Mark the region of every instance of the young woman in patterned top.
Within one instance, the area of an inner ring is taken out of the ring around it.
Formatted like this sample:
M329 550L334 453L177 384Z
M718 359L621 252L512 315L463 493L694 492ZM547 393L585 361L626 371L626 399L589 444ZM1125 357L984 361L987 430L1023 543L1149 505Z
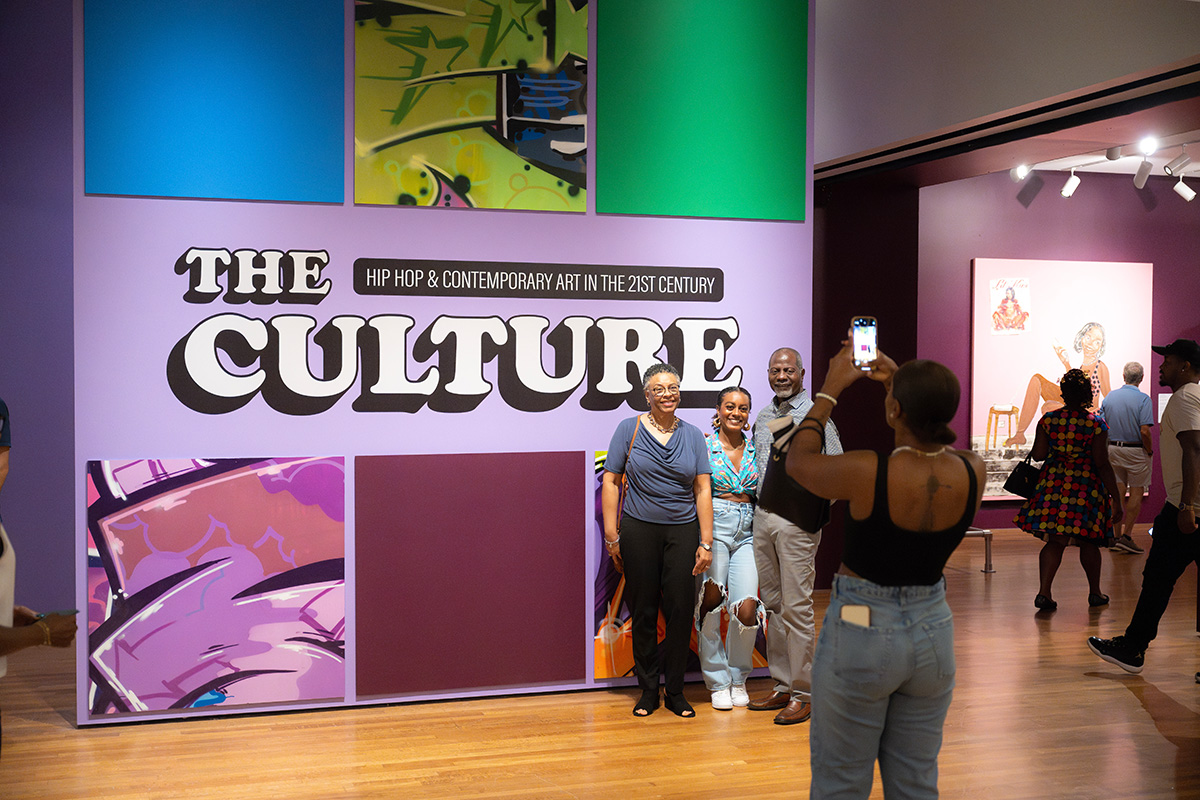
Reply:
M712 564L703 576L703 588L697 611L700 662L713 707L722 710L747 706L749 701L744 681L753 669L752 658L758 626L765 615L758 597L758 578L754 555L752 526L758 474L753 441L744 434L750 415L750 393L741 386L724 388L718 396L713 432L705 435L712 470L713 540ZM727 633L723 641L721 635L722 608L728 613Z

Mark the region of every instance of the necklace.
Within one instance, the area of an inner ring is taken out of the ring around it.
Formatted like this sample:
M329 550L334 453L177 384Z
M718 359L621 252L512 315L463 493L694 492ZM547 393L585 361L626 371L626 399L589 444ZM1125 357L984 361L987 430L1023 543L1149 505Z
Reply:
M892 454L902 451L909 451L923 457L932 458L939 456L946 452L948 448L944 445L935 451L925 451L909 446L897 446L892 452Z
M650 425L664 435L668 435L674 432L679 427L679 417L674 417L671 425L669 428L665 428L659 425L651 413L647 413L647 418Z

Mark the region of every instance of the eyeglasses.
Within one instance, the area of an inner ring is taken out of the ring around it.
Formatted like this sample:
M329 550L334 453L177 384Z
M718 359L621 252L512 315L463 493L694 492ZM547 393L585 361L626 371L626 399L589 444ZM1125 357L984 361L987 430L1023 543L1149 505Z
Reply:
M651 393L656 397L673 396L678 396L680 393L680 389L678 385L671 386L656 386L651 389Z

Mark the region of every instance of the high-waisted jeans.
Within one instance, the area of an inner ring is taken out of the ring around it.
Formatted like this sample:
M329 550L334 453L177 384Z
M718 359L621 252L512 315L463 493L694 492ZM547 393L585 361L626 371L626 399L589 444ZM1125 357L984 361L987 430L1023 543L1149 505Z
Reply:
M649 523L626 515L621 519L620 548L626 582L625 598L631 613L631 633L636 676L642 691L658 691L659 675L657 624L660 603L665 624L665 633L662 651L662 672L665 677L665 689L668 694L679 694L683 690L697 582L692 573L699 544L699 520L675 525Z
M955 679L952 614L945 600L944 580L932 586L885 587L857 577L837 575L817 644L814 662L810 740L811 798L867 798L871 790L874 762L878 759L885 798L937 798L937 760ZM868 606L870 619L867 627L842 619L842 608L848 605Z
M714 513L712 563L702 577L701 600L708 582L716 584L723 596L723 602L699 621L698 651L704 679L709 691L726 689L735 684L742 685L753 668L752 658L758 625L744 625L737 617L736 610L743 600L750 599L756 604L756 619L762 624L765 612L758 600L758 578L753 545L753 504L713 497ZM724 607L729 614L725 641L721 637L721 611Z

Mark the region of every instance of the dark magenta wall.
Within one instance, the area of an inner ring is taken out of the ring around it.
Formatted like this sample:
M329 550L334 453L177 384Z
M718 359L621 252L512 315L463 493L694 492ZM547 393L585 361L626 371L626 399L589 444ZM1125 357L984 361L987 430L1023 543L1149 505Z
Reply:
M17 603L46 610L69 607L74 604L74 432L72 184L72 2L53 0L43 3L2 3L0 13L0 145L4 164L0 171L0 391L14 420L9 477L0 496L0 510L17 554Z
M1154 263L1153 342L1162 344L1182 336L1200 340L1200 202L1186 203L1172 191L1173 181L1163 176L1152 176L1143 191L1136 190L1129 175L1082 174L1082 183L1070 200L1057 194L1064 176L1052 172L1041 179L1041 188L1031 200L1029 187L1013 184L1005 172L922 189L920 193L919 271L917 292L918 349L922 357L943 361L965 380L970 374L971 260L978 257L1149 262ZM1011 527L1016 503L988 502L975 522L982 527ZM1154 486L1139 518L1148 523L1165 500L1160 471L1156 465ZM1157 372L1161 359L1155 358L1141 387L1157 401ZM966 434L969 400L962 403L954 428ZM1120 287L1096 286L1096 292L1120 292Z

